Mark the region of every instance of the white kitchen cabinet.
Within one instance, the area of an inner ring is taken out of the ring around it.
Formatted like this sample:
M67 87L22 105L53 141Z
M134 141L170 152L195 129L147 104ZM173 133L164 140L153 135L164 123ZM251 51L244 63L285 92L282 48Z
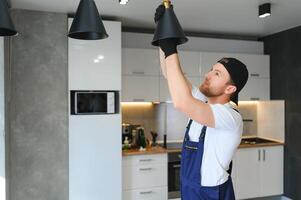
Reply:
M159 100L159 76L146 76L140 75L142 76L136 75L123 75L122 78L122 101L125 102L158 102Z
M236 58L243 62L247 67L249 72L249 77L254 78L269 78L270 76L270 59L269 55L264 55L246 54L236 54L235 57Z
M188 76L200 76L200 52L190 51L178 51L178 53L182 69L184 74Z
M124 191L123 198L123 200L167 200L168 198L168 194L167 192L168 188L166 187L152 187L154 188L140 189L130 190Z
M260 186L262 195L267 196L278 195L283 194L283 162L284 164L283 155L283 146L273 146L275 147L262 148L261 151L262 155L261 170L260 177L262 177L261 180L261 184Z
M236 178L235 176L236 184L236 198L239 199L252 198L259 197L260 195L260 178L259 180L260 173L259 175L260 162L259 158L260 154L260 148L244 148L238 150L235 157L236 163Z
M163 77L160 77L159 91L160 93L160 102L168 102L172 101L171 98L169 91L168 86L167 80ZM190 82L191 80L192 85L193 85L197 87L200 85L201 81L201 77L199 77L185 76L187 77Z
M76 39L68 38L68 58L69 72L69 90L120 90L121 86L121 27L121 23L116 21L104 21L104 25L108 31L109 37L103 40L80 40ZM71 26L71 19L69 19L69 26Z
M121 149L121 113L106 115L71 115L69 111L68 122L69 167L68 171L69 195L69 200L97 200L101 199L118 200L122 199L122 176L121 172L122 160L120 151ZM103 40L96 40L90 41L68 38L69 43L68 48L69 57L68 58L68 70L69 90L121 90L121 23L116 21L103 21L103 22L110 37ZM69 28L73 19L69 19ZM69 106L71 105L69 100Z
M167 154L153 154L149 155L124 156L122 161L123 165L122 169L123 181L123 200L137 200L141 199L162 200L166 200L168 191L167 186Z
M239 94L239 99L240 101L261 100L270 100L270 79L268 78L249 78L245 86L241 91Z
M274 146L272 147L250 148L243 148L238 150L235 158L236 162L236 175L235 179L236 189L236 199L243 199L260 197L276 195L281 195L283 192L283 146Z
M123 48L122 51L122 74L125 75L149 75L158 76L159 74L160 69L159 58L159 53L158 49L145 49L127 48Z
M269 78L270 76L270 68L269 55L244 54L230 53L220 53L206 52L202 52L201 55L201 76L204 76L206 72L208 72L217 61L224 57L233 57L238 59L243 62L247 66L249 73L249 77L256 78Z
M200 58L201 56L200 63L200 70L201 76L205 77L203 76L207 75L205 74L211 70L213 65L217 63L221 58L226 57L235 57L236 54L224 53L220 53L206 52L202 52Z

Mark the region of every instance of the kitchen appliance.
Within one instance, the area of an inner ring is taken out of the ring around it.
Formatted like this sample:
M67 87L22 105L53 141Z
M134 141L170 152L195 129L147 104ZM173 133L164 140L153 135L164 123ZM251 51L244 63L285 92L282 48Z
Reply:
M143 127L138 127L137 130L137 139L136 143L138 148L143 147L141 148L146 148L146 141L145 132Z
M180 151L178 152L174 152L168 153L168 199L180 198L181 197L180 192L180 176L181 158L181 153ZM177 146L177 147L182 144L179 143L174 143L173 147Z
M132 135L133 125L125 123L122 123L122 143L124 143L126 136L131 143L132 140Z
M119 112L119 92L117 91L71 91L71 98L70 96L71 102L71 114L74 115L91 115L110 114L114 114Z

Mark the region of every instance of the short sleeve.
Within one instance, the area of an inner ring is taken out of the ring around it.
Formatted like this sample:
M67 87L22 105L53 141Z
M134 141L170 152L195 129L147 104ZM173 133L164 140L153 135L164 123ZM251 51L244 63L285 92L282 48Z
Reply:
M194 86L192 86L192 96L197 99L202 101L205 102L207 101L207 97L199 90L200 89Z
M215 122L215 128L220 129L231 130L235 130L241 126L242 124L242 118L240 114L236 111L230 107L225 105L219 104L209 104L212 110L214 116Z

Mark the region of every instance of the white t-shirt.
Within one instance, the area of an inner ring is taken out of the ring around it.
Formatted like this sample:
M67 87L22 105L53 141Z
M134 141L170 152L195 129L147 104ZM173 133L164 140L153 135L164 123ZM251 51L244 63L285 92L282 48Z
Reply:
M230 163L240 143L242 134L243 127L243 123L241 115L233 109L231 103L223 104L209 104L212 109L215 121L215 128L207 127L205 139L204 144L204 152L202 161L201 174L201 186L214 186L219 185L227 181L229 175L227 172ZM190 140L193 141L198 142L199 138L203 125L195 121L193 121L190 128L189 135ZM192 95L196 98L204 102L208 99L200 92L198 88L193 87L192 91Z

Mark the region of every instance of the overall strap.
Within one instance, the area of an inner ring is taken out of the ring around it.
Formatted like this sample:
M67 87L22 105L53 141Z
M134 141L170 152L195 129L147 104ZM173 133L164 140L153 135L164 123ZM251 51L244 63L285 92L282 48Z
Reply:
M194 120L190 119L187 126L186 127L185 135L184 139L187 140L189 140L189 133L190 127L193 121Z
M207 126L203 126L201 132L199 139L200 140L204 139L206 134Z

